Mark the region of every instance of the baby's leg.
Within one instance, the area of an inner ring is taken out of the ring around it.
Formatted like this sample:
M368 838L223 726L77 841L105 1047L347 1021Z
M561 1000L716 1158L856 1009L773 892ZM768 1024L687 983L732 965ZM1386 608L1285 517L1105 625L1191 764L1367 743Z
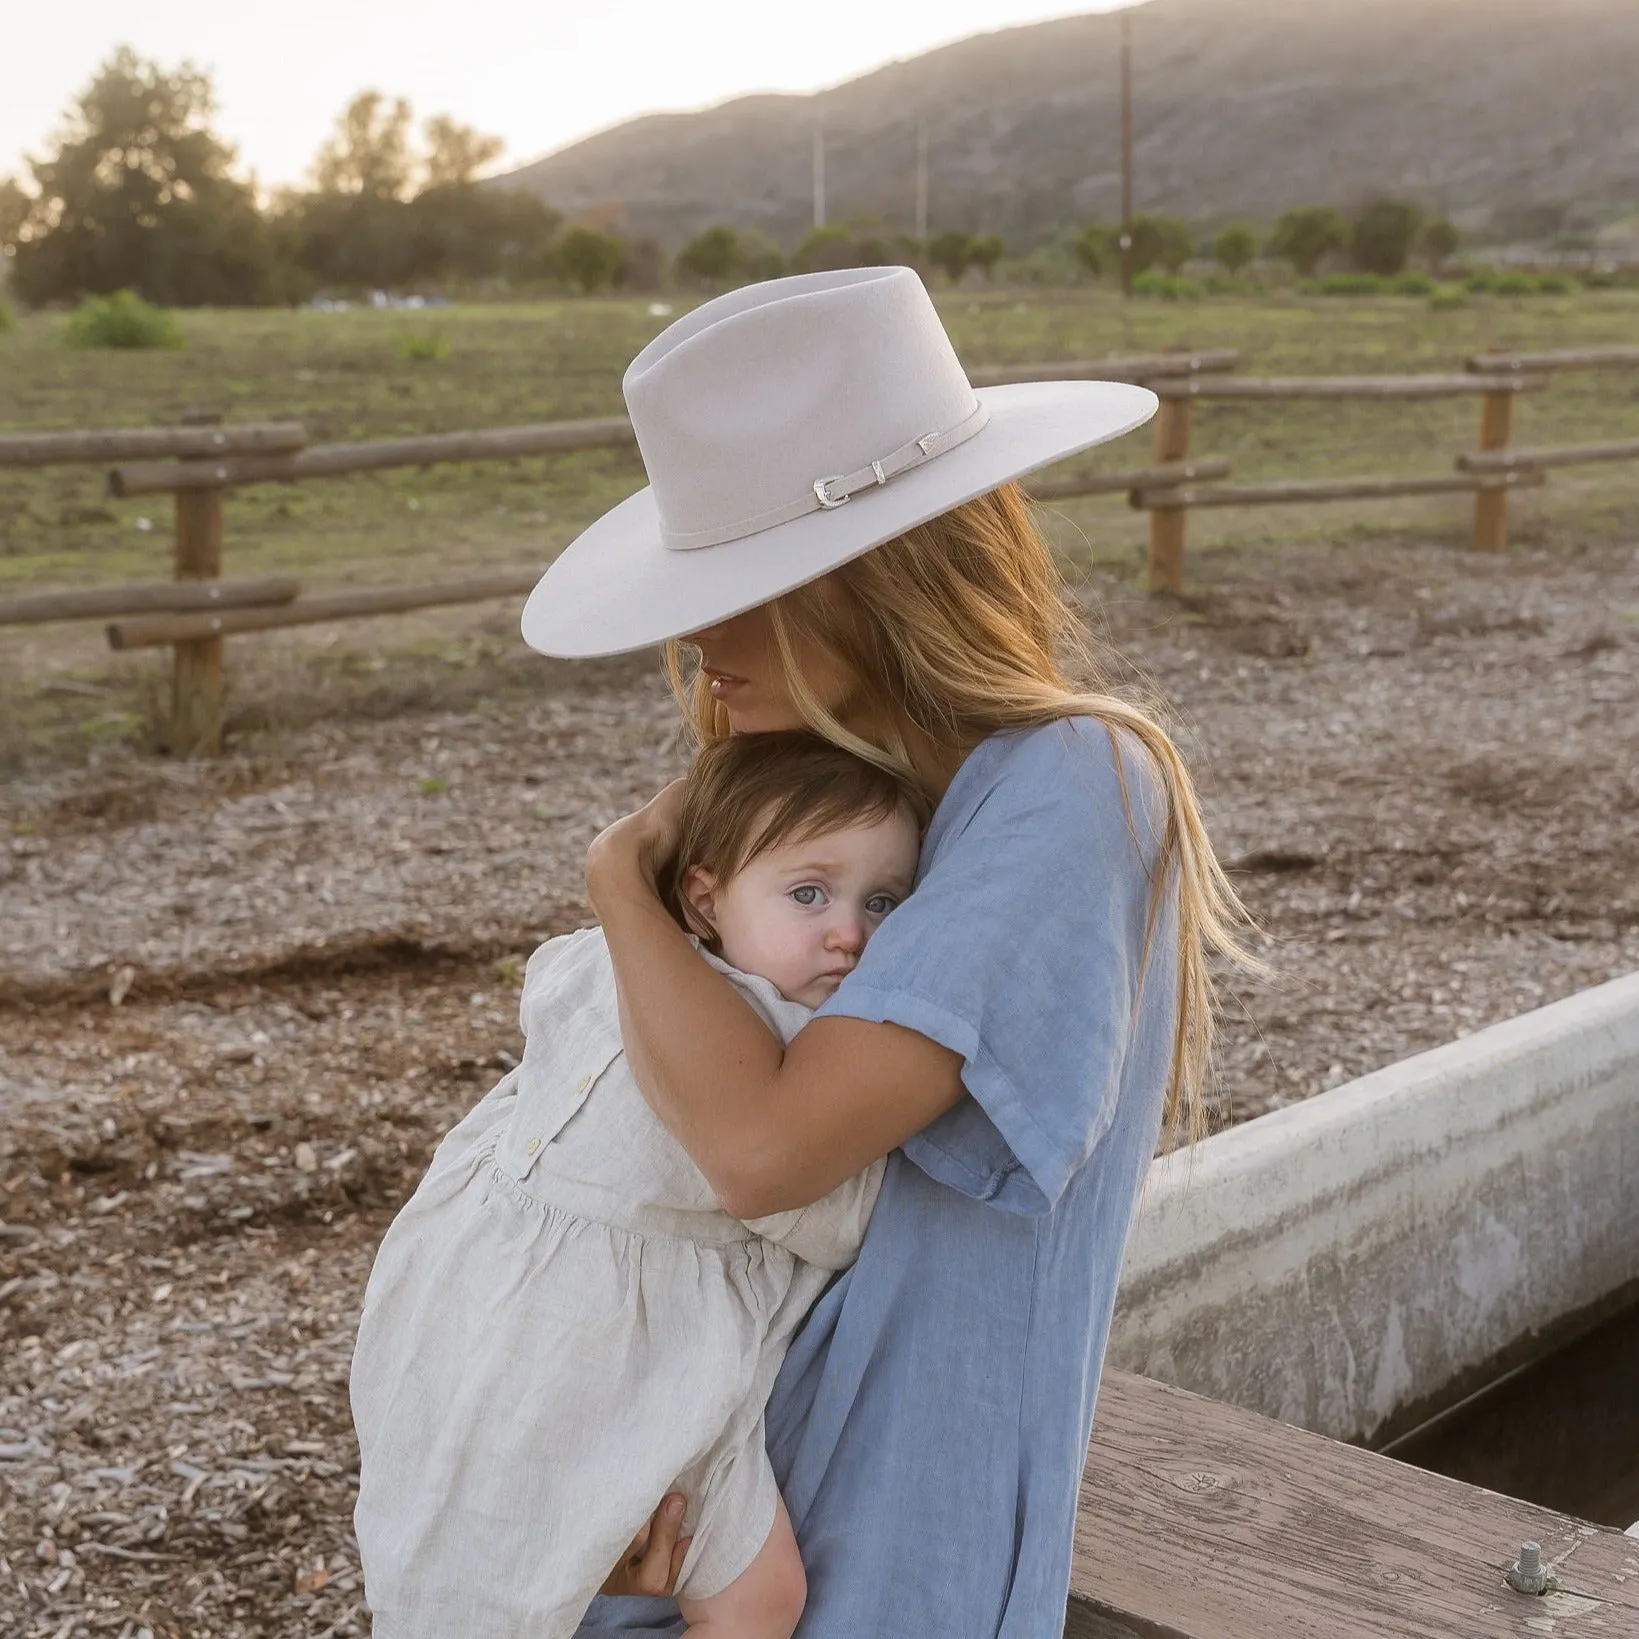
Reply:
M790 1639L805 1606L806 1580L795 1536L782 1498L767 1540L747 1569L719 1593L699 1601L681 1597L678 1604L694 1639Z

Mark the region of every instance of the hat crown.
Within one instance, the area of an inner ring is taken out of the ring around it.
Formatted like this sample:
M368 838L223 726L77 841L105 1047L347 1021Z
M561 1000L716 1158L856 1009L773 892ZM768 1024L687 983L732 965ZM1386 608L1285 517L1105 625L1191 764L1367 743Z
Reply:
M817 507L838 504L821 486L828 477L861 473L881 484L899 470L945 448L954 429L982 425L981 407L919 277L909 268L888 267L802 275L752 285L709 302L669 326L634 359L622 381L628 409L653 492L664 544L680 549L738 539Z

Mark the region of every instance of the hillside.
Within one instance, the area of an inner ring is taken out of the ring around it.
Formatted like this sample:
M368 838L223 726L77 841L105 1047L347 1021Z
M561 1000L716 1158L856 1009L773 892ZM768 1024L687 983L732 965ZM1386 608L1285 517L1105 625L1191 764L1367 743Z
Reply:
M1474 226L1532 207L1572 207L1574 216L1598 220L1639 205L1639 0L1152 0L1133 13L1138 207L1209 220L1245 216L1267 220L1294 203L1347 203L1380 190L1413 197ZM828 219L875 217L896 228L913 226L916 127L929 133L929 226L1001 232L1019 250L1065 225L1119 213L1118 19L1103 13L975 36L809 96L760 95L696 113L646 116L573 145L497 180L533 190L571 214L614 203L630 232L655 234L670 247L717 219L758 226L790 246L811 222L811 129L826 131Z

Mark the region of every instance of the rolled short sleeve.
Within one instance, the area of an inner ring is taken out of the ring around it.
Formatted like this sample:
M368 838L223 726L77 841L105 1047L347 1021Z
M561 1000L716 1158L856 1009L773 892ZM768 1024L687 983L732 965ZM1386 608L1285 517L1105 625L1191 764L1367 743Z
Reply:
M1110 1127L1139 1006L1175 1008L1173 886L1164 884L1140 986L1163 809L1158 777L1142 748L1090 719L1078 718L985 741L964 763L930 826L915 891L876 932L857 967L819 1013L907 1027L961 1055L967 1098L903 1145L905 1156L937 1181L1008 1211L1032 1215L1049 1209Z

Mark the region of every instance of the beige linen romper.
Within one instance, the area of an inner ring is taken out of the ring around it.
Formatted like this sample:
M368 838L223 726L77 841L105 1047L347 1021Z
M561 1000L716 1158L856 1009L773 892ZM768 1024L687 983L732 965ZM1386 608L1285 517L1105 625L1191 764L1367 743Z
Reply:
M520 1010L526 1044L522 1063L444 1138L416 1192L389 1228L368 1283L350 1384L362 1458L356 1525L376 1639L570 1639L603 1580L669 1488L689 1495L692 1539L679 1590L694 1599L718 1593L750 1564L773 1524L778 1489L764 1449L763 1410L790 1337L833 1273L854 1261L882 1180L881 1162L810 1207L745 1224L723 1212L698 1169L641 1097L622 1054L613 970L601 929L550 940L529 959ZM786 1042L812 1015L763 979L739 973L704 952Z

